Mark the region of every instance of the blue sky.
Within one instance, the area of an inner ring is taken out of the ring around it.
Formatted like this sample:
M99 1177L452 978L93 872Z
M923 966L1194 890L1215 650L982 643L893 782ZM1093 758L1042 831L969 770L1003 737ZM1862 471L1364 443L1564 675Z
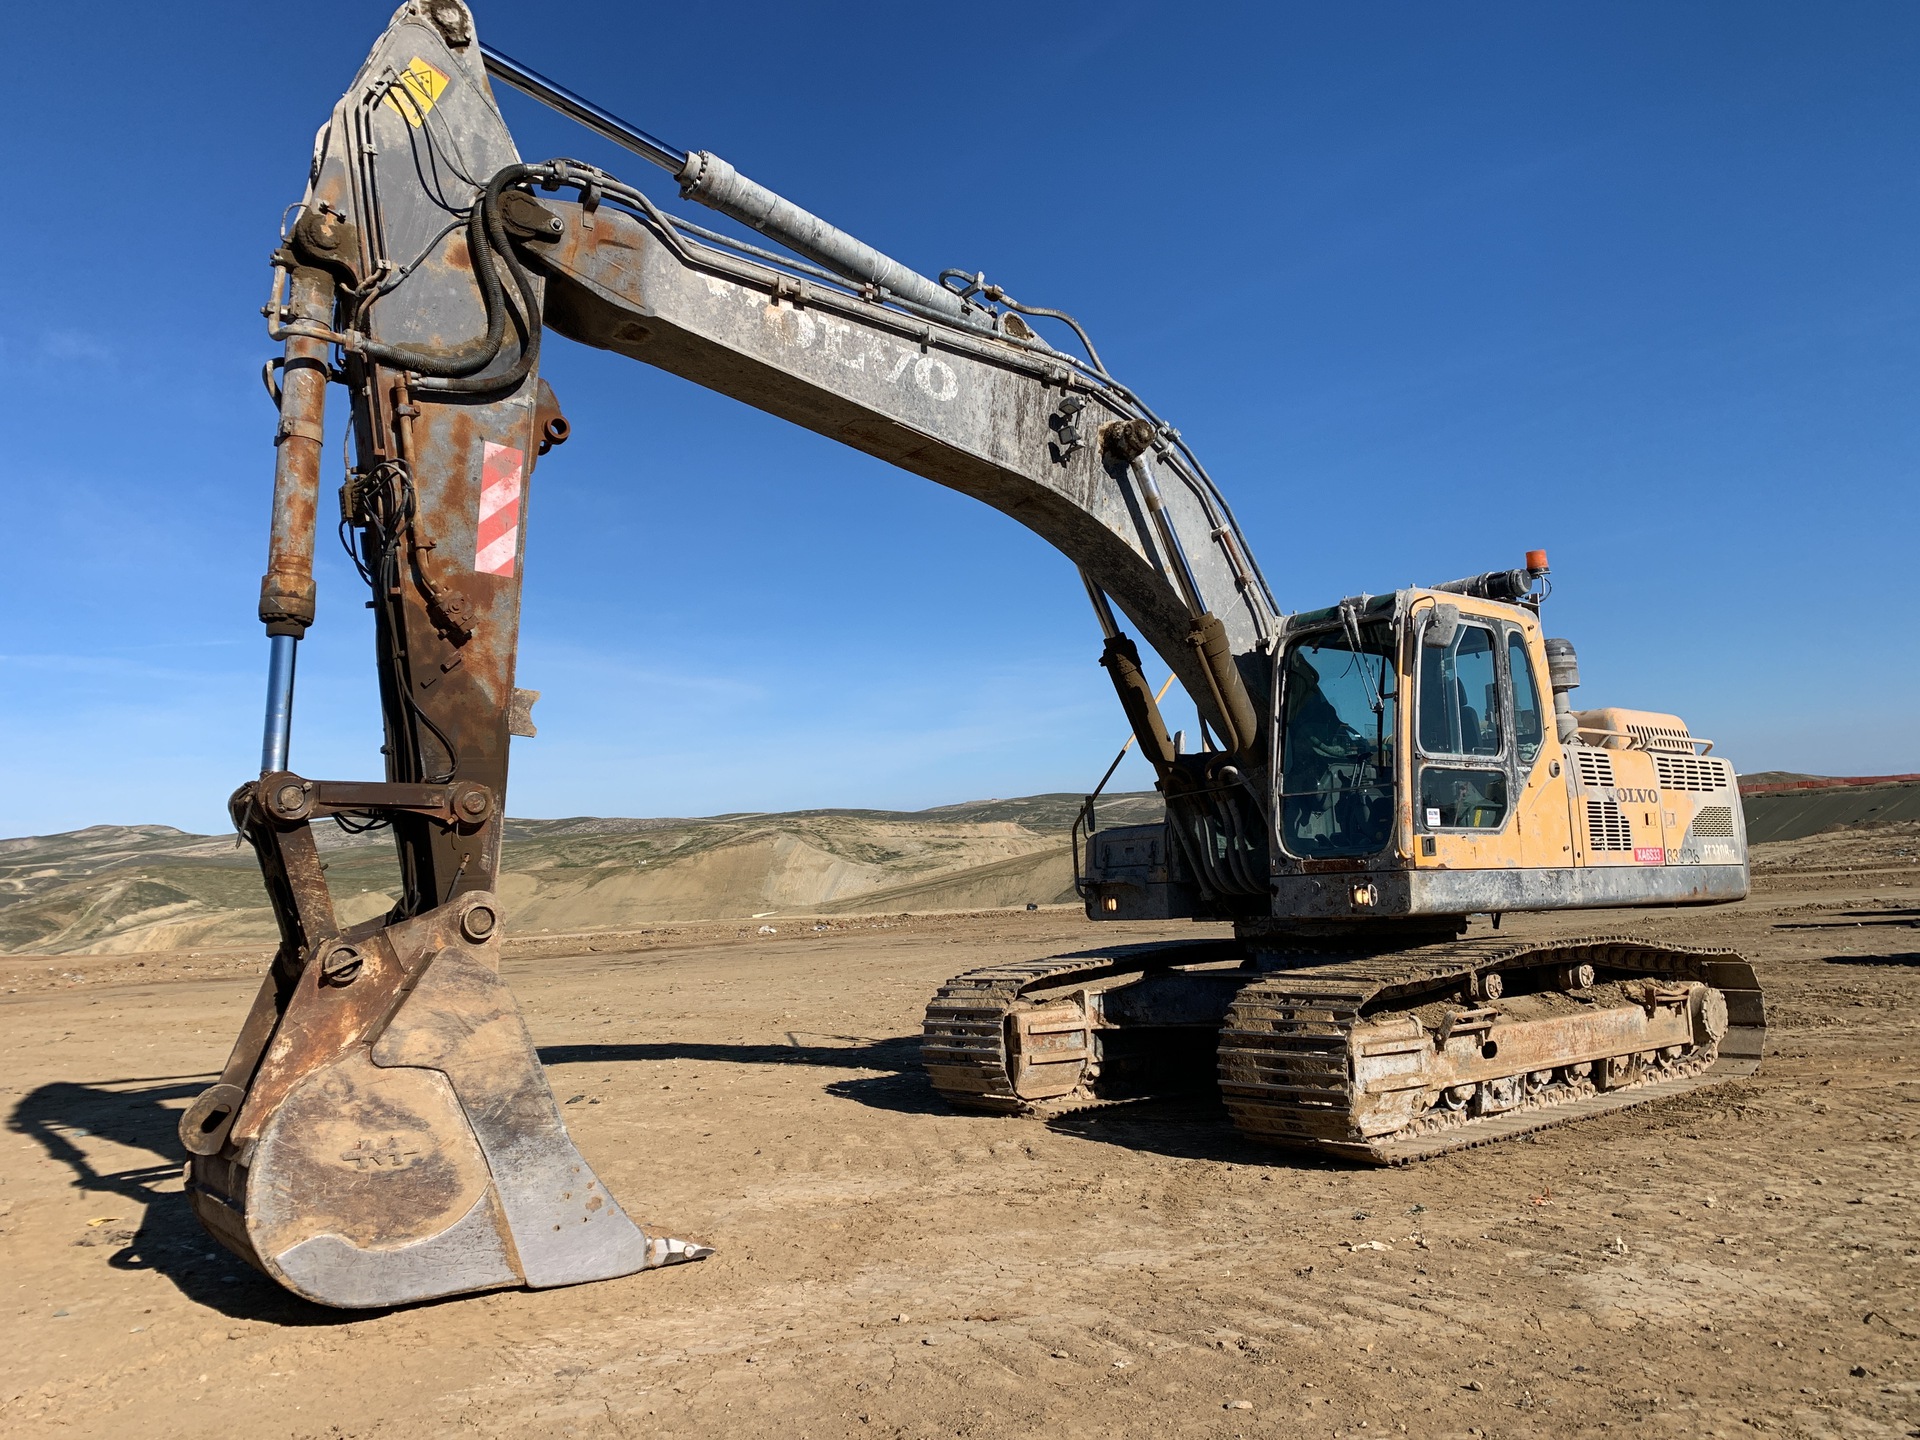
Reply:
M1544 545L1557 572L1548 630L1576 641L1586 683L1578 700L1678 711L1740 766L1851 774L1920 770L1913 604L1920 363L1920 10L1905 4L1084 4L635 6L552 0L477 9L490 41L678 145L706 149L924 272L962 265L1084 320L1111 367L1184 430L1229 496L1284 607L1504 566ZM321 22L260 4L36 6L14 13L0 130L16 192L0 236L0 395L10 440L0 466L10 544L0 589L0 836L142 820L219 830L224 796L256 768L265 647L253 610L264 555L274 418L259 382L269 253L282 208L299 195L312 136L391 13L388 4L333 0ZM642 366L556 341L544 362L577 437L541 467L532 497L521 684L542 690L539 739L515 745L513 814L689 814L826 805L909 807L1090 785L1124 735L1084 596L1068 561L994 511ZM319 624L303 650L293 763L310 776L379 774L367 619L345 559L322 543ZM667 177L509 93L501 101L525 155L591 158L671 200Z

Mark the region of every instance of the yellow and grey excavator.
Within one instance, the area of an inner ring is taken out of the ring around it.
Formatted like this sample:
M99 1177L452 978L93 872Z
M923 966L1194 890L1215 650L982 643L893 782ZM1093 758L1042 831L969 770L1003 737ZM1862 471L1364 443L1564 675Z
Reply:
M261 774L232 796L233 821L258 853L282 941L223 1073L182 1115L191 1205L214 1237L295 1293L334 1307L383 1306L503 1286L555 1286L620 1276L709 1253L633 1223L570 1141L515 1002L500 978L499 866L510 736L532 734L532 693L514 683L525 519L534 466L569 430L537 363L546 330L662 368L981 500L1039 533L1080 568L1106 641L1102 660L1166 803L1162 824L1100 828L1092 796L1075 831L1077 876L1090 919L1230 921L1234 938L1101 948L959 976L928 1007L923 1057L935 1087L959 1107L1011 1115L1217 1083L1236 1124L1250 1135L1375 1162L1407 1161L1756 1069L1764 1019L1753 972L1737 956L1613 935L1577 940L1464 939L1469 915L1730 901L1747 892L1745 834L1731 767L1672 715L1572 708L1572 648L1542 636L1545 555L1517 568L1287 615L1278 607L1226 502L1182 436L1115 379L1071 316L1018 302L976 272L913 272L745 177L713 153L675 149L482 44L460 0L407 0L317 137L306 189L274 250L268 332L284 349L265 374L279 413L270 553L259 606L271 649ZM335 383L349 396L352 450L338 498L340 532L371 593L388 773L381 781L308 779L289 768L295 649L314 619L325 393ZM494 101L492 79L527 93L674 175L681 194L755 231L775 249L696 225L601 169L572 160L523 163ZM385 917L339 923L311 826L328 818L346 829L391 828L404 896ZM1182 680L1202 719L1195 751L1169 736L1123 616Z

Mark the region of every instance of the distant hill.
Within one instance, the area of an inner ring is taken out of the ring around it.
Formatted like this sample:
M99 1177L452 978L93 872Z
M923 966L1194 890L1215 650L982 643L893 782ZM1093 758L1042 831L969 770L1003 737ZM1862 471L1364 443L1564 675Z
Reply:
M1056 794L970 802L913 812L847 809L655 819L588 817L507 821L500 888L515 932L523 935L777 914L977 908L1072 899L1068 834L1082 797ZM253 855L231 835L207 836L149 825L97 826L57 835L0 840L0 953L107 953L273 943L276 934ZM322 823L316 827L341 919L347 924L385 913L397 896L397 869L385 835L350 836ZM1102 798L1102 825L1159 819L1160 799L1151 792Z
M524 937L694 921L791 915L972 909L1073 900L1068 834L1082 797L1054 794L970 802L913 812L841 809L687 818L580 817L507 821L500 891L507 903L510 933ZM195 835L165 826L96 826L58 835L0 840L0 954L110 953L231 946L270 946L277 936L252 853L231 835ZM1831 830L1920 820L1920 784L1908 783L1746 797L1750 838L1756 843L1793 840ZM350 836L322 823L315 827L343 924L385 914L397 897L397 866L385 834ZM1099 809L1103 826L1159 820L1161 799L1149 792L1105 797ZM1817 778L1769 771L1742 782L1779 784Z
M1743 791L1758 786L1762 793L1743 793L1743 806L1750 844L1799 840L1829 832L1920 822L1920 782L1904 777L1817 777L1784 772L1766 772L1741 777Z

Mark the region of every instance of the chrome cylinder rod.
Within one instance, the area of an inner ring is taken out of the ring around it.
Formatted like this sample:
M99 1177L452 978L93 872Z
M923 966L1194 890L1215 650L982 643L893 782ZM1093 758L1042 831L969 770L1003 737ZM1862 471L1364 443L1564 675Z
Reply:
M1083 568L1079 573L1093 606L1104 637L1110 641L1121 633L1108 597Z
M1133 459L1130 469L1146 503L1174 572L1176 587L1182 591L1196 619L1208 613L1208 607L1179 536L1173 524L1154 476L1150 459L1144 455Z
M480 48L488 73L678 177L687 165L689 153L665 143L482 42Z
M295 673L298 640L290 635L270 636L269 668L261 760L262 774L286 770L288 766Z

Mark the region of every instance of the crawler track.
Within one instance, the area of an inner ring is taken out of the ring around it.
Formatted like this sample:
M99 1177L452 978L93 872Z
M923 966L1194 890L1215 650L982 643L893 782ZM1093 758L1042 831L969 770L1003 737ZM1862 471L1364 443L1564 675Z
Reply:
M1033 1107L1014 1090L1007 1057L1006 1020L1028 992L1073 977L1081 967L1075 963L1052 959L986 968L958 976L944 984L929 1005L923 1027L922 1062L936 1088L949 1103L963 1109L1008 1115L1026 1113Z
M1264 975L1242 990L1230 1010L1219 1047L1221 1091L1237 1128L1251 1137L1378 1164L1406 1163L1686 1092L1758 1070L1765 1030L1761 994L1750 965L1730 951L1663 945L1620 935L1528 943L1476 939L1369 958L1289 956L1295 967ZM1419 1109L1400 1130L1368 1135L1359 1114L1356 1032L1449 995L1477 988L1485 976L1561 970L1591 964L1600 977L1632 977L1710 985L1726 998L1728 1022L1724 1036L1657 1065L1633 1069L1604 1091L1566 1066L1551 1066L1552 1081L1498 1109L1483 1109L1475 1095L1460 1110L1437 1105Z
M1077 985L1095 985L1118 977L1145 976L1185 964L1218 962L1238 954L1233 942L1185 942L1119 947L1113 950L988 967L962 974L943 984L927 1008L923 1029L922 1062L940 1095L958 1108L1002 1115L1050 1112L1099 1102L1091 1087L1093 1074L1064 1094L1038 1099L1024 1097L1016 1088L1009 1051L1009 1021L1041 995L1059 994Z
M1622 935L1538 942L1481 939L1368 955L1308 950L1262 953L1227 1010L1218 1045L1219 1089L1237 1128L1252 1138L1375 1164L1406 1163L1666 1097L1757 1071L1765 1032L1761 993L1750 966L1730 951L1658 944ZM1003 1115L1049 1113L1100 1103L1097 1033L1084 993L1196 962L1219 962L1241 953L1232 946L1167 945L1004 965L962 974L942 987L926 1011L922 1058L935 1087L956 1107ZM1432 1083L1433 1057L1446 1055L1451 1026L1471 1024L1490 1037L1515 1036L1528 1003L1610 1016L1675 1008L1710 994L1726 1007L1723 1033L1693 1036L1690 1044L1543 1058L1537 1051L1513 1075L1475 1059L1469 1082L1442 1088ZM1382 1055L1409 1057L1396 1074L1380 1074ZM1585 965L1593 968L1592 988L1568 982ZM1503 1003L1491 997L1504 989L1524 998ZM1048 1045L1036 1066L1031 1051Z

